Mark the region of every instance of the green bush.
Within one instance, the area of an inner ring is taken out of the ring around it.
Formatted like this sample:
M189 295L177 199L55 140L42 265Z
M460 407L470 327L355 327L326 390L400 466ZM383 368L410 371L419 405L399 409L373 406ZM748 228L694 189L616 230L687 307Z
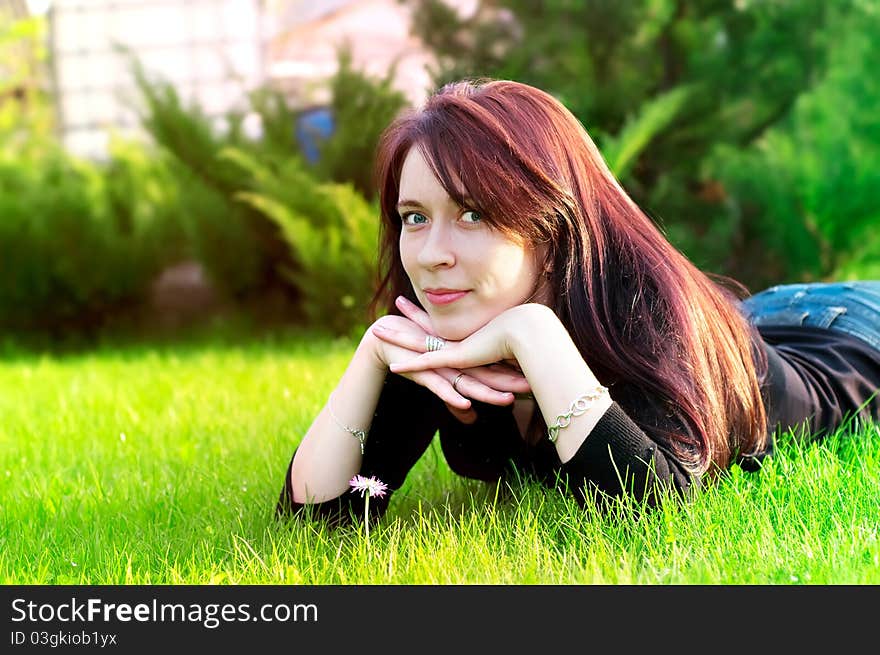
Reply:
M168 262L186 255L186 239L180 227L180 212L174 177L164 162L142 144L112 138L108 160L101 162L82 161L66 153L55 138L54 106L48 94L44 19L31 18L0 23L0 144L0 292L0 329L58 334L97 329L111 313L129 310L144 299L154 275Z
M315 165L306 164L295 138L296 116L280 94L263 87L248 94L249 108L261 118L262 138L249 139L243 131L244 111L225 114L228 129L221 133L197 105L185 106L171 84L149 78L135 62L133 68L143 100L142 121L153 138L173 159L181 187L180 202L188 218L187 229L195 254L221 288L240 298L272 288L284 288L296 305L299 315L313 326L344 334L362 321L373 289L377 248L378 208L369 203L375 194L373 171L375 151L381 132L406 103L404 96L391 87L392 73L378 80L353 69L347 49L339 52L339 71L330 81L335 133L320 145L321 160Z
M225 159L238 165L251 179L250 190L239 193L237 198L276 223L280 228L289 247L301 264L301 269L283 269L284 274L302 291L302 304L305 316L310 326L337 334L356 334L363 330L367 307L376 283L376 258L378 250L378 206L365 200L350 184L317 183L296 159L284 159L274 167L258 161L241 151L229 149L224 152Z
M234 298L245 299L278 289L290 289L290 285L280 272L280 266L296 270L298 264L291 259L283 238L274 223L248 205L235 201L235 194L247 189L248 181L234 165L220 157L220 152L226 147L235 147L259 156L273 156L280 151L294 158L293 123L283 104L266 92L252 94L251 101L268 126L270 137L257 142L248 139L243 130L244 113L231 111L224 116L228 128L221 131L197 104L185 105L176 90L169 82L150 78L136 61L132 63L133 71L142 101L139 109L143 125L158 146L171 156L181 192L180 201L187 217L185 226L195 254L219 289ZM288 132L283 131L285 122L289 124Z
M150 282L172 251L165 245L172 234L163 215L164 185L153 176L154 166L130 147L120 148L107 164L99 165L73 159L58 148L48 151L38 160L24 161L7 153L0 157L0 255L4 272L0 279L0 328L39 330L89 329L99 327L107 313L144 299ZM136 180L138 190L130 192Z
M150 147L138 142L111 137L108 162L98 165L103 185L102 201L104 210L121 232L128 234L139 233L144 236L143 251L156 261L157 267L192 257L185 221L189 209L185 206L187 191L176 176L172 165L163 154Z
M43 102L23 120L23 103L0 103L0 256L5 274L0 282L0 328L64 330L98 328L107 314L140 303L163 266L191 256L200 260L219 289L240 300L264 298L266 292L278 291L298 303L290 314L307 319L311 325L341 334L363 321L374 282L379 212L352 185L368 183L378 134L402 102L383 82L373 83L343 63L333 86L340 128L325 150L323 174L349 183L320 182L316 168L308 169L296 147L294 114L280 94L262 87L248 94L247 110L225 114L226 130L194 104L186 107L171 84L151 78L133 61L143 125L155 143L150 146L114 138L107 162L81 161L65 153L48 129L36 129L51 120L51 103ZM246 135L245 116L254 112L261 118L262 139ZM361 114L369 118L367 131L357 129Z
M726 217L738 226L740 248L756 261L765 260L764 271L772 271L775 262L777 279L818 279L877 275L876 258L880 250L880 209L877 204L877 193L880 188L880 123L877 119L877 108L880 103L880 83L875 72L880 66L880 50L875 46L880 38L879 24L856 24L855 16L836 25L837 33L848 35L832 51L827 76L813 91L800 98L787 122L770 131L752 148L745 151L717 148L706 175L717 178L727 190Z
M382 132L407 104L406 96L393 88L394 66L381 78L375 78L353 68L351 51L345 47L338 51L338 70L329 82L332 97L331 106L334 122L334 132L319 148L320 160L313 170L323 179L343 183L349 183L368 199L374 199L376 192L373 171L377 145Z

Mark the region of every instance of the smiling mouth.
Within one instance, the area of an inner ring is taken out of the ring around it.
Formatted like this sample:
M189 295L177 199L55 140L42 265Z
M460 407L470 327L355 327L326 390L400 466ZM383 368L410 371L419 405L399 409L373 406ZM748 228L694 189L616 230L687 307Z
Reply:
M424 291L425 294L429 302L434 305L445 305L450 304L458 300L467 294L470 291L450 291L438 292Z

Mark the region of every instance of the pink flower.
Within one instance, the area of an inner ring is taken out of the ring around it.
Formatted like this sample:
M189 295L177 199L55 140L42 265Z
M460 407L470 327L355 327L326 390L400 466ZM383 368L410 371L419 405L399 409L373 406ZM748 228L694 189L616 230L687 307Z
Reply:
M368 478L360 475L356 475L348 482L352 488L352 492L361 492L362 497L366 494L370 497L384 497L388 486L380 480L372 476Z

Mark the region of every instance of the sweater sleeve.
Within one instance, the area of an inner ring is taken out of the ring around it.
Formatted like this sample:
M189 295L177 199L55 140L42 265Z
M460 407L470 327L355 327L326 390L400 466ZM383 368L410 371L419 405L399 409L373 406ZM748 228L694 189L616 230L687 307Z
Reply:
M563 480L569 490L574 492L579 501L598 500L602 495L613 496L632 494L654 505L661 489L670 489L683 494L691 488L694 479L679 459L667 448L649 435L618 402L614 402L602 417L576 453L567 463L561 464L554 446L545 438L532 446L525 443L520 435L509 407L498 407L474 402L478 418L472 425L462 424L447 413L440 426L440 439L447 461L454 472L467 477L489 481L505 476L535 478L552 487ZM628 395L625 391L617 394L633 408L629 410L647 425L657 424L667 428L685 429L657 404L648 402L645 394Z
M617 402L613 402L572 458L561 466L561 470L570 484L578 490L577 497L580 502L591 498L596 501L604 494L610 496L632 495L652 506L658 501L664 489L670 489L682 495L689 491L695 479L682 463L670 450L651 438L629 415Z
M429 390L399 375L389 373L381 392L369 431L361 467L359 474L367 477L374 476L389 486L384 497L371 499L369 506L370 516L375 520L385 514L393 492L400 488L409 472L428 447L437 429L442 402ZM293 501L292 484L292 457L288 466L282 490L276 508L278 516L294 515L322 519L335 526L363 520L365 502L359 493L346 492L337 498L314 504L304 504Z

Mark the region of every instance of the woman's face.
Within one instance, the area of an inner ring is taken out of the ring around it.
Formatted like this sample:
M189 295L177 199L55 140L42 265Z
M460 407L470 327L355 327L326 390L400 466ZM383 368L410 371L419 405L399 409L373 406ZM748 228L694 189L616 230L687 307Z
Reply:
M476 331L505 310L528 301L539 301L533 295L540 278L540 253L521 242L514 242L481 220L479 214L468 207L459 207L438 181L418 148L413 146L408 153L402 168L397 208L403 223L400 238L400 252L403 266L422 305L427 312L438 335L449 340L461 340Z

